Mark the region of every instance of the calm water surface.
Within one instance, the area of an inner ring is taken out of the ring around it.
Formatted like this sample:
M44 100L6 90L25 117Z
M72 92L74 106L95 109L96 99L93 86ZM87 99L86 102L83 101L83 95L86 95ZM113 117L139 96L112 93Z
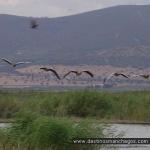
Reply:
M150 138L150 125L145 125L129 124L114 124L110 126L110 128L113 132L114 131L115 135L119 134L119 133L123 134L123 137L126 138ZM111 146L107 147L108 148L103 148L103 150L116 150L114 149L119 150L127 150L125 149L130 150L150 150L150 145L120 145L115 147Z

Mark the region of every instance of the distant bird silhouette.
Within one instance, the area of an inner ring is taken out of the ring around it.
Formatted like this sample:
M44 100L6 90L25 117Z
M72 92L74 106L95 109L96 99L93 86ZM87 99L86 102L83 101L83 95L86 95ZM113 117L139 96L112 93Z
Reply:
M149 79L150 75L150 74L143 74L135 75L135 74L131 76L136 77L142 77L146 79Z
M70 74L73 73L77 75L75 76L79 76L83 73L87 73L87 74L91 76L89 77L94 77L94 74L89 71L80 71L82 72L74 71L70 71L66 74L65 74L63 78L64 78Z
M31 28L34 29L38 29L36 28L40 25L38 25L36 20L31 20L30 25Z
M76 71L70 71L64 75L63 78L64 78L70 74L73 73L77 75L79 73Z
M55 70L50 68L43 67L39 69L43 70L47 72L50 71L53 73L54 73L54 74L57 78L58 79L60 80L61 79L59 75Z
M108 76L109 77L104 78L103 83L104 84L110 79L114 76L119 77L117 76L122 76L129 79L130 78L126 75L122 73L116 73L118 72L114 73L113 73Z
M84 73L88 73L86 74L91 75L89 76L93 78L94 76L94 74L92 72L88 71L81 71L80 74Z
M149 74L140 74L142 75L138 75L146 79L148 79L150 76Z
M4 58L2 58L0 59L7 63L11 66L15 68L17 66L23 64L27 64L32 62L20 62L14 63Z

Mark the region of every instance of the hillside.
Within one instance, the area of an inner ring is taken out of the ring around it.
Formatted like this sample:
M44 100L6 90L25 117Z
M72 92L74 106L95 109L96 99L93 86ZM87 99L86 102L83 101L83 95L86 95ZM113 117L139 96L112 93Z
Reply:
M90 12L65 17L51 18L36 18L39 24L38 30L34 30L30 28L30 22L31 18L0 14L0 56L5 57L16 60L24 60L31 61L35 64L56 64L79 65L83 64L94 65L111 65L116 66L149 67L150 65L150 5L143 6L119 6L107 8Z

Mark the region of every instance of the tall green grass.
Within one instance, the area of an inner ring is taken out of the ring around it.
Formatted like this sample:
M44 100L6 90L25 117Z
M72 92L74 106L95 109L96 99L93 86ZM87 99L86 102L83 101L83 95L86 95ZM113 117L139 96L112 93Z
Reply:
M96 126L92 123L88 121L84 121L76 123L66 118L56 118L44 116L39 116L38 114L26 111L25 112L19 113L16 120L15 121L11 126L2 130L0 130L0 149L5 150L61 150L91 150L95 150L100 148L100 145L90 145L92 146L86 145L77 145L73 144L72 140L75 138L88 138L93 137L97 138L100 137L100 138L104 137L103 130L102 126Z
M88 91L83 91L79 92L57 92L59 93L51 92L0 92L0 118L13 118L14 122L10 127L6 128L0 129L0 150L67 150L95 150L101 148L96 145L91 146L87 145L76 145L72 144L72 139L77 138L101 137L105 137L102 126L98 126L94 124L88 120L82 121L74 120L70 119L71 117L84 118L92 118L112 120L119 120L150 121L150 92L135 92L113 93L102 92Z
M93 117L99 119L115 120L150 121L150 92L135 92L113 93L102 92L88 91L83 91L79 92L16 92L8 93L10 92L0 93L0 118L13 118L17 112L26 110L50 117L79 117L83 118L88 117Z

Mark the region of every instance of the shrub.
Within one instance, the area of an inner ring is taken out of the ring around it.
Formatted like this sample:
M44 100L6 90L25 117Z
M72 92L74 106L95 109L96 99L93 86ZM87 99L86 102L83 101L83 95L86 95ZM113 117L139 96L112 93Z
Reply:
M11 145L13 147L20 150L30 149L34 150L38 149L39 150L45 150L49 149L54 150L75 150L79 149L84 150L91 150L96 148L98 146L80 145L76 145L72 144L72 139L76 138L97 137L103 137L103 130L101 126L96 126L92 123L87 121L81 122L76 123L66 118L51 118L43 116L39 116L36 114L29 112L22 112L16 120L14 124L8 129L8 133L10 134L5 134L9 142L6 142L0 139L1 140L0 142L6 145L7 146Z
M110 106L109 102L105 99L105 95L100 95L99 93L95 92L91 92L83 91L85 92L73 93L72 94L69 98L70 98L70 101L67 108L68 108L68 114L70 115L74 115L79 117L96 116L100 116L98 117L102 118L108 114L105 113L108 113L110 108Z

